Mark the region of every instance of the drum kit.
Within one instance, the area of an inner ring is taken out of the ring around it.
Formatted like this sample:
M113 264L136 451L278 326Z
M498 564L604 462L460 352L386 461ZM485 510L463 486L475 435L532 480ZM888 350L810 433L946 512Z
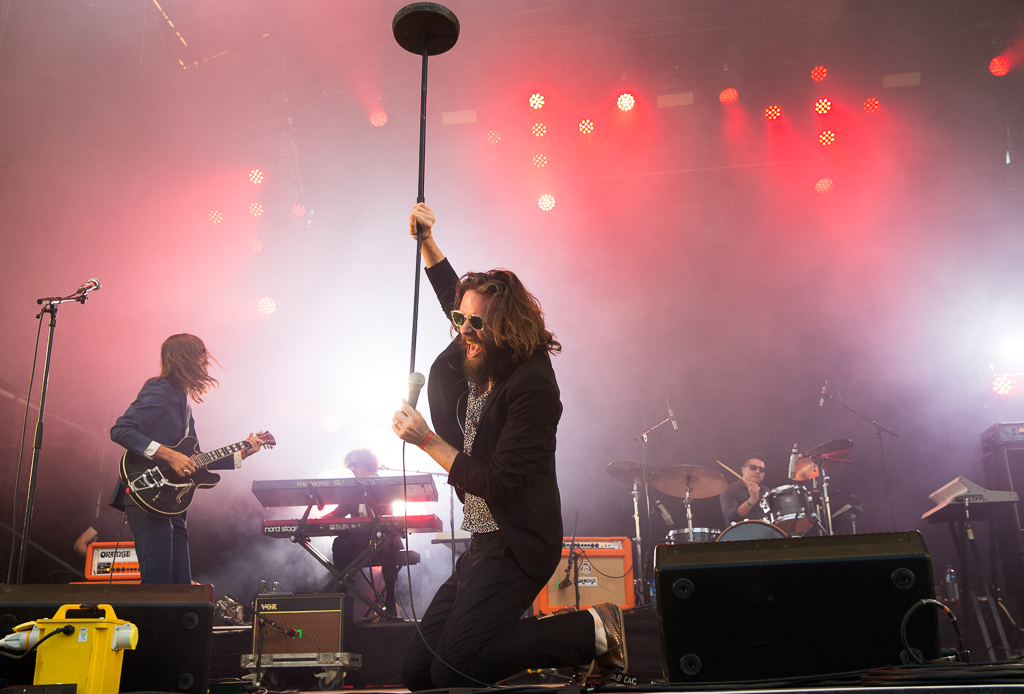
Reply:
M760 505L766 520L743 520L724 530L705 527L694 527L691 506L693 500L717 496L726 490L728 483L722 472L706 467L694 465L677 465L655 469L648 474L649 487L662 493L682 500L686 511L685 527L670 530L663 541L670 544L780 538L833 534L829 492L829 472L836 464L853 462L845 457L852 451L853 443L846 438L824 442L804 454L794 444L787 477L794 483L774 488L762 495ZM644 541L641 536L640 492L650 492L643 473L644 465L639 461L622 460L610 463L607 467L608 474L617 481L632 486L636 536L634 540L640 557L647 556L641 549ZM741 475L719 462L722 468L742 480Z

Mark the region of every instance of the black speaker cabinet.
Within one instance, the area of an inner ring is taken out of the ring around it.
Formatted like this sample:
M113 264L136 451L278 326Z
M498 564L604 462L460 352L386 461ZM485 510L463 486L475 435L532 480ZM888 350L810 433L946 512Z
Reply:
M1002 582L1010 597L1016 600L1019 605L1024 605L1024 500L1014 503L997 507L990 514L990 529L994 535ZM983 448L989 449L982 458L987 487L994 490L1015 491L1020 498L1024 499L1024 442L1017 440L986 442L983 434ZM1001 428L1005 438L1007 433L1017 434L1018 427L1024 431L1024 426L1003 424L994 426Z
M59 607L65 604L111 604L118 618L133 622L140 629L137 649L124 651L120 692L142 691L185 692L193 694L206 694L208 687L208 672L212 632L213 606L213 587L209 585L128 585L88 584L32 585L5 585L0 588L0 637L10 633L17 624L44 618L52 618ZM1 677L11 685L32 684L36 657L32 654L20 661L7 661Z
M656 547L655 574L665 676L672 682L723 682L823 674L900 664L901 658L900 624L907 610L919 599L934 597L931 562L920 533L914 532L670 545ZM940 657L937 610L927 606L918 609L908 623L908 641L928 659Z

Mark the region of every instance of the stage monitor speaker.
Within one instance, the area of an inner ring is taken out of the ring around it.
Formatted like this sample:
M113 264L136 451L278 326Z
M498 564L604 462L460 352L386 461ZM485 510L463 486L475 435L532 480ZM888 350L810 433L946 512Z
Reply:
M10 633L17 624L44 618L52 618L60 606L66 604L111 604L118 618L133 622L139 629L138 648L124 652L120 692L142 691L185 692L192 694L206 694L208 687L208 672L212 634L213 606L213 587L209 585L114 585L98 584L55 584L5 585L0 588L0 637ZM32 654L19 661L7 661L2 676L11 685L32 684L36 657Z
M579 560L579 588L581 609L605 602L615 603L623 609L632 608L635 604L633 581L633 553L631 540L625 537L576 537L577 550L582 553ZM564 607L575 605L575 585L559 588L558 584L564 579L572 538L563 538L562 560L545 587L534 601L533 610L535 615L546 614Z
M349 652L353 623L353 599L343 594L309 595L264 594L255 596L255 605L257 612L264 615L283 629L296 631L296 637L290 637L268 626L263 629L261 646L259 640L261 631L258 624L254 624L253 635L253 654L272 655L306 653L330 653Z
M672 682L699 683L772 679L853 671L899 664L903 650L899 627L908 609L920 599L935 597L930 559L919 532L664 545L656 547L656 588L665 675ZM915 611L906 628L910 646L919 650L925 660L940 657L937 609L925 606Z

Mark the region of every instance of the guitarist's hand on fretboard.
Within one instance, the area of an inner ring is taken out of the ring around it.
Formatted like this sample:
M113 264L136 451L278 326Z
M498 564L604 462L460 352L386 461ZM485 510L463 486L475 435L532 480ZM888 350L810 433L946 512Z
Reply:
M166 461L175 472L180 476L185 477L195 472L196 467L191 458L166 446L160 445L153 457Z
M241 457L244 459L256 453L264 443L253 433L251 431L246 441L251 447L241 451Z

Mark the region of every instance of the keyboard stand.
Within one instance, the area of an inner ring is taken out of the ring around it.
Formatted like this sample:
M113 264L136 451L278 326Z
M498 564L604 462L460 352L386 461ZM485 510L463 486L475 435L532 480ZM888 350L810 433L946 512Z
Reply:
M342 583L347 586L351 594L363 602L384 620L388 618L386 612L371 598L351 580L355 573L361 570L365 563L379 551L383 549L386 537L376 517L373 521L370 533L372 540L364 550L347 566L343 569L339 569L318 550L311 545L310 538L303 533L305 524L314 505L307 506L295 534L290 537L291 541L301 546L319 563L332 574L333 578L327 586L319 592L325 593Z

